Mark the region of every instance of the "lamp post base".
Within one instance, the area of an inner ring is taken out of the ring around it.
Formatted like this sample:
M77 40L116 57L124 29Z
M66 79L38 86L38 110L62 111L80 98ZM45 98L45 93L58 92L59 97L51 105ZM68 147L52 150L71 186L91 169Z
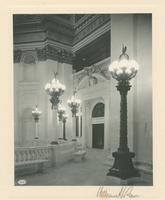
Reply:
M107 176L105 180L105 185L112 186L131 186L138 185L143 182L142 178L140 177L134 177L126 179L122 179L118 177L111 176Z
M136 155L132 152L122 152L118 151L120 152L113 152L112 154L115 159L113 166L109 171L107 174L107 176L112 176L120 178L124 180L125 179L131 178L134 177L139 177L140 175L138 170L134 168L132 161L132 158Z

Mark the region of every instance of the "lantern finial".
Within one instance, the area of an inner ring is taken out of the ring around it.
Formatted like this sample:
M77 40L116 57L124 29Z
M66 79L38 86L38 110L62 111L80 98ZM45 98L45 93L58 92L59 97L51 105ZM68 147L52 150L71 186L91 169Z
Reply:
M75 90L74 89L73 95L76 95L77 91Z
M119 61L120 60L124 59L129 60L129 57L127 53L126 54L127 48L128 47L123 44L122 45L122 53L119 57Z
M54 74L55 80L58 74L57 72L54 72Z
M127 49L127 48L123 43L122 45L122 54L125 54Z

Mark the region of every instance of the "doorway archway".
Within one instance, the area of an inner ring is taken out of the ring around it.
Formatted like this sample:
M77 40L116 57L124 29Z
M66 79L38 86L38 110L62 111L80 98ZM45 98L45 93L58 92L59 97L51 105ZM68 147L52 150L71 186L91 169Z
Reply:
M93 109L92 114L92 148L96 148L103 149L104 147L104 113L105 107L104 103L100 102L96 104Z

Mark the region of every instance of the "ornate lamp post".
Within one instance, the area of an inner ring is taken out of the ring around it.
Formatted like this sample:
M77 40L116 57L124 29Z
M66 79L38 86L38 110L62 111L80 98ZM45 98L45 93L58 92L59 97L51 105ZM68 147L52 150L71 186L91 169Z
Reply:
M59 103L58 110L58 117L59 121L62 121L63 120L63 116L66 112L66 108L64 107L60 104Z
M73 96L72 95L71 99L68 100L67 103L70 108L71 108L72 116L72 117L76 117L76 115L81 104L81 100L76 98L75 94L76 96L76 91L74 91Z
M67 140L66 137L66 124L67 114L65 114L67 113L63 114L63 120L62 118L63 126L63 139L66 140Z
M64 92L66 88L65 85L61 84L57 78L57 73L54 73L54 79L50 82L52 83L47 83L45 86L45 91L46 91L49 96L50 94L51 99L50 97L50 101L52 105L51 109L52 108L57 109L58 105L60 101L60 97Z
M38 107L37 104L35 110L32 111L32 116L34 117L35 125L35 139L39 139L38 126L39 118L42 113L42 112L38 110Z
M125 179L133 177L138 177L139 175L138 171L134 167L132 161L132 159L135 155L135 153L129 151L127 140L127 94L131 87L130 82L129 82L132 78L136 76L139 67L136 61L132 60L130 60L128 55L126 53L127 47L123 45L122 52L123 53L119 56L119 60L114 62L110 65L109 70L111 73L112 77L118 81L118 85L116 87L118 91L119 91L121 96L120 111L120 136L119 147L117 151L112 153L112 154L115 159L113 166L109 171L107 175L109 176L113 176L118 177L122 179Z
M67 116L65 107L64 107L61 105L59 105L58 108L58 114L59 122L60 120L63 124L63 139L66 140L67 140L66 137L66 126L65 128Z
M76 98L76 91L74 91L72 96L71 99L70 98L67 102L68 105L71 109L72 115L73 129L72 131L74 132L72 133L74 138L76 137L76 117L79 110L79 108L81 104L81 100Z

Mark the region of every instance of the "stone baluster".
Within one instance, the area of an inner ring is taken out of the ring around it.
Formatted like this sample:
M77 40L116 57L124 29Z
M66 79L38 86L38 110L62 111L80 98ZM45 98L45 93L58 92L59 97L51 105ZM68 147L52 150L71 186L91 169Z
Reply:
M34 159L35 161L37 158L37 153L35 149L33 149Z
M32 154L32 150L29 150L30 159L28 160L32 160L32 156L33 158Z
M44 149L44 156L46 160L47 158L47 151L48 150Z
M29 151L25 150L25 160L28 160L28 152Z
M18 163L18 152L16 152L14 158L16 163L17 161Z
M17 152L18 158L18 163L21 159L21 155L19 151Z
M40 159L39 151L40 150L36 149L36 158L37 160Z
M51 149L46 147L39 147L37 148L20 148L15 151L15 162L21 162L31 160L47 159L49 159L51 153Z
M31 148L30 153L30 160L33 160L33 152Z
M25 151L26 150L22 151L22 158L24 162L26 160L26 156Z
M30 151L27 150L28 155L27 159L30 160L31 158L31 156Z
M33 151L33 160L35 160L35 156L36 158L35 153L35 149L33 149L32 153Z
M39 154L40 160L42 157L42 152L40 148L39 150Z
M30 156L30 160L33 160L32 150L29 151Z
M23 161L23 152L21 150L20 154L21 156L20 157L20 161Z

